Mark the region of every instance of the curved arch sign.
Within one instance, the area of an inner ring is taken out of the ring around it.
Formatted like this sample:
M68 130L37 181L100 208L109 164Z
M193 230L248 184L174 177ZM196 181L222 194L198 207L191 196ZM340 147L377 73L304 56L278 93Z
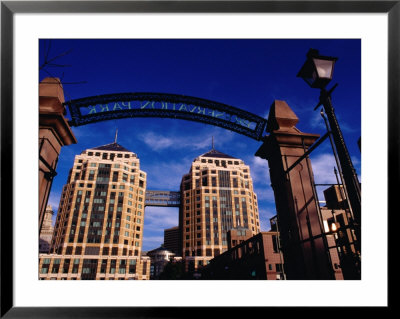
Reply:
M260 140L265 129L266 123L266 119L246 111L224 104L199 98L182 95L159 93L123 93L117 94L102 95L72 100L63 103L69 108L71 119L69 122L70 126L79 126L96 122L114 119L142 117L150 117L173 118L201 122L221 127L247 136L256 140Z

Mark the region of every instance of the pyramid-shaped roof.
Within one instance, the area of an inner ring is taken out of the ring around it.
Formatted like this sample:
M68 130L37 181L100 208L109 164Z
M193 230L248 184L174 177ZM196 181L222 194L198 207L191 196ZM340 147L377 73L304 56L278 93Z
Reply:
M218 151L213 148L214 149L212 149L206 153L202 155L199 156L201 157L210 157L223 158L227 158L236 159L236 158Z
M114 142L115 143L112 143L96 147L90 149L95 150L100 150L111 151L124 152L128 152L133 153L132 151L128 150L122 146Z

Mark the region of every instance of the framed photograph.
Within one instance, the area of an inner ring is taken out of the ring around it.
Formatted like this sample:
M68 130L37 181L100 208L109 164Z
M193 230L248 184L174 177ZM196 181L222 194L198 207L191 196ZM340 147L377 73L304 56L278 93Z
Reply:
M194 308L205 316L211 309L217 316L231 310L245 314L251 306L302 310L310 308L375 307L389 311L389 211L394 210L393 187L398 175L399 35L400 3L394 1L69 1L1 1L1 317L56 317L186 317Z

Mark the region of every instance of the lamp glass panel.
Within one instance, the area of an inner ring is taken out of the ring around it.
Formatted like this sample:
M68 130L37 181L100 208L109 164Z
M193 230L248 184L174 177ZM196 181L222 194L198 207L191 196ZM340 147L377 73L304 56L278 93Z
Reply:
M315 80L315 78L304 78L306 77L302 78L308 83L308 85L312 86Z
M335 61L329 60L318 59L314 58L314 61L316 69L318 73L318 77L320 78L324 78L331 79L332 75L333 66Z
M317 72L314 70L310 70L310 73L306 75L308 76L303 76L303 79L312 87L317 79L318 79Z

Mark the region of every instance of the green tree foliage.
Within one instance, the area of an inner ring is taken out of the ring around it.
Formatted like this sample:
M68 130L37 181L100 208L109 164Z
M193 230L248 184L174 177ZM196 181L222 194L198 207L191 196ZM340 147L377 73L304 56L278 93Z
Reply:
M159 279L162 280L176 280L185 279L184 264L181 262L169 262L164 268L163 272L159 275Z

